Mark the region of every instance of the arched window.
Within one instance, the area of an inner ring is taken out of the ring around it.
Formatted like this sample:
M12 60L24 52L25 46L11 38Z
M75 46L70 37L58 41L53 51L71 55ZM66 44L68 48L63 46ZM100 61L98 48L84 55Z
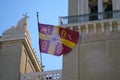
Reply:
M104 12L108 11L112 11L112 0L103 0L103 4Z
M98 20L98 14L97 16L98 10L98 0L89 0L89 13L90 13L89 18L90 22L92 20Z
M103 0L103 8L105 9L103 9L105 13L104 16L105 19L112 18L112 10L113 12L112 5L112 0Z
M89 2L89 14L90 12L89 19L90 21L97 20L99 19L97 18L102 19L107 19L112 18L113 14L112 13L113 10L112 5L112 0L100 0L102 1L98 0L100 1L96 0L89 0L88 4ZM101 17L102 15L103 17L104 18ZM99 12L101 13L98 13ZM103 12L103 13L102 14L102 12ZM99 16L99 17L98 18L98 16Z

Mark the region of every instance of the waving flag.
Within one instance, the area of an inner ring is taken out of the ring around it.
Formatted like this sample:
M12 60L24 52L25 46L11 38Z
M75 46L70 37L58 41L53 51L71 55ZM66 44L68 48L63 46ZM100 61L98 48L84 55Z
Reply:
M79 34L79 32L71 30L70 30L60 27L46 24L42 24L38 23L39 39L40 52L41 52L54 55L59 56L63 54L65 54L71 51L72 49L73 48L74 48L78 40Z

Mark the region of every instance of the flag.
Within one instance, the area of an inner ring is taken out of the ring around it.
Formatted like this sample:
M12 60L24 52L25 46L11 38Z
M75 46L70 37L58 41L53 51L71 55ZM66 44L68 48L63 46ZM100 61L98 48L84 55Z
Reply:
M73 48L74 48L78 40L79 34L79 32L71 30L69 30L65 28L57 26L46 24L42 24L38 23L39 38L39 42L40 52L54 55L59 56L63 54L69 53L72 49Z

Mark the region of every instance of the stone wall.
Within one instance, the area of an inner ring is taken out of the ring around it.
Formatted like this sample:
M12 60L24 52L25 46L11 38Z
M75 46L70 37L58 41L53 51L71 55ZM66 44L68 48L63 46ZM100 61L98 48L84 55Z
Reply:
M1 37L0 35L0 80L19 80L21 75L22 74L24 73L37 72L42 70L41 67L40 63L33 48L32 49L32 45L28 29L27 16L26 16L20 20L17 25L18 26L11 27L11 28L4 31L2 35Z
M114 19L110 20L107 20L91 22L81 23L77 24L65 25L65 27L78 31L79 31L80 35L79 40L76 47L69 53L63 56L63 80L120 80L119 73L120 75L120 44L120 29L119 20L115 20Z
M79 52L81 52L77 55L79 55L78 59L79 73L78 73L79 75L78 80L118 80L120 79L119 75L120 73L119 69L120 71L120 61L119 63L120 57L120 36L119 38L113 39L106 39L104 40L94 41L82 43L79 44L80 48L79 46ZM112 36L120 34L120 32L118 33L117 33L113 35L111 34Z
M19 72L20 66L20 62L21 50L22 48L21 43L3 43L2 48L0 55L0 80L19 80L20 74L20 70Z

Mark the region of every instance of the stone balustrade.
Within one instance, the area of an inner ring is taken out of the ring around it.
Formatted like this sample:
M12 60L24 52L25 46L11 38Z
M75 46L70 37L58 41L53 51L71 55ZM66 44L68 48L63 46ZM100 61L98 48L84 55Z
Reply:
M77 23L73 24L61 25L62 26L69 29L79 31L80 35L80 40L81 42L90 41L103 40L108 39L112 39L116 37L117 38L119 38L120 36L118 33L120 33L120 20L118 19L110 19L106 20L94 21L89 22Z
M31 73L21 74L21 79L19 80L62 80L62 71L60 70L55 70L51 71L37 72Z

